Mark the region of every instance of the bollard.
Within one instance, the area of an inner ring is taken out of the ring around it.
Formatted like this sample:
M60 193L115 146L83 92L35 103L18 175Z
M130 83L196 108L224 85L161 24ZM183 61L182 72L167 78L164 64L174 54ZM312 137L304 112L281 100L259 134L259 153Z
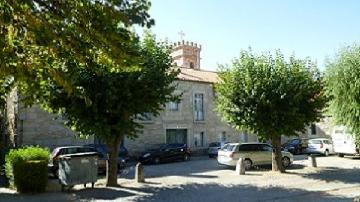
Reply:
M245 167L244 160L243 158L239 158L238 162L237 160L236 169L236 174L239 175L245 175Z
M145 182L144 169L143 165L140 162L136 164L135 177L135 181L139 183L143 183Z
M311 156L310 154L308 158L309 162L307 163L309 163L309 167L317 167L317 164L315 155L311 154Z

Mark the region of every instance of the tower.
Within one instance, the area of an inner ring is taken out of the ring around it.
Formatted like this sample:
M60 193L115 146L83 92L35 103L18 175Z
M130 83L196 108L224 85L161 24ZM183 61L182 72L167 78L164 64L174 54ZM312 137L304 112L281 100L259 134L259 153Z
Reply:
M196 43L186 41L186 43L183 39L181 42L174 43L172 48L172 52L171 55L176 66L189 68L194 69L200 69L200 56L201 46Z

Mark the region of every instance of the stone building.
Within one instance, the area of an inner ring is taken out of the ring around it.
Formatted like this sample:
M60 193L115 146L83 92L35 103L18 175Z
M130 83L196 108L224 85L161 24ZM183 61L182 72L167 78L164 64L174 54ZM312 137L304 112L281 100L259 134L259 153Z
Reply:
M175 64L179 67L181 71L176 82L178 86L174 93L182 95L181 101L177 103L173 102L165 104L166 106L159 116L155 117L150 114L144 113L141 116L141 122L144 127L142 132L136 140L125 139L124 143L131 154L135 155L157 144L168 143L186 143L194 152L204 150L210 142L217 141L247 142L257 140L255 136L252 136L234 129L220 119L215 110L214 94L214 84L219 80L216 72L207 71L200 69L200 56L201 46L191 42L180 41L173 46L172 56ZM9 114L13 124L11 137L16 138L13 142L17 145L40 145L51 149L58 146L87 144L96 142L93 137L85 140L78 137L69 129L64 126L62 117L44 111L38 106L34 106L30 108L25 108L14 99L8 106L12 111Z
M195 43L182 41L174 44L172 55L174 62L180 69L180 73L176 82L178 86L174 94L182 94L181 101L177 103L173 102L167 103L165 108L158 117L153 117L149 114L146 121L141 121L144 126L143 132L136 140L125 140L125 145L131 152L135 153L144 149L152 147L156 144L165 143L186 143L192 151L202 151L208 147L208 143L216 141L246 142L251 141L257 141L256 137L234 129L224 122L221 119L215 110L215 98L214 85L218 80L218 76L216 72L202 70L200 67L200 55L201 47Z
M171 54L173 58L174 64L180 68L180 73L176 82L177 88L174 93L182 95L180 102L173 102L167 103L163 111L156 117L150 114L146 113L141 114L140 122L144 127L142 131L135 140L125 139L124 143L131 155L136 155L148 148L153 148L156 144L169 143L186 143L193 152L200 152L205 150L210 142L220 141L241 142L250 142L257 141L257 137L234 129L222 120L215 110L215 98L214 85L219 79L216 72L202 70L200 66L200 59L201 46L195 43L182 41L173 44L173 50ZM10 95L7 104L7 108L6 112L8 133L2 136L2 142L8 142L10 146L29 145L40 145L51 149L58 146L90 144L96 142L93 137L86 139L81 139L72 131L64 126L62 117L44 111L37 106L29 108L24 108L18 101L16 89ZM332 126L330 118L325 118L319 123L314 124L308 128L306 133L299 135L304 138L308 138L325 137L330 134Z

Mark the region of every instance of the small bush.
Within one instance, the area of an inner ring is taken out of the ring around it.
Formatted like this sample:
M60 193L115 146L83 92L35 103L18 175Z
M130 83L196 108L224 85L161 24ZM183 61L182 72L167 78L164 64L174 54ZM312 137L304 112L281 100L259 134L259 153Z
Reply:
M49 159L50 154L48 150L38 147L27 147L18 149L13 149L5 156L5 169L6 175L10 182L10 186L16 188L20 192L41 192L45 190L47 183L47 166Z

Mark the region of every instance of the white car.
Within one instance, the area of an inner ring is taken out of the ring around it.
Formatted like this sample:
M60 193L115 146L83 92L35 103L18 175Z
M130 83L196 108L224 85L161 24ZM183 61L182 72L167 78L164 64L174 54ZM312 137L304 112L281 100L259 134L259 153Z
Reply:
M239 158L244 158L245 169L249 170L252 166L257 165L268 165L272 163L272 146L268 144L262 143L229 143L224 146L218 153L218 163L224 165L231 166L235 166ZM289 167L293 162L293 155L289 152L282 151L282 162L284 167Z
M331 140L326 138L317 138L315 139L310 139L308 142L308 147L306 151L307 153L312 154L321 154L327 156L334 153L333 144Z

